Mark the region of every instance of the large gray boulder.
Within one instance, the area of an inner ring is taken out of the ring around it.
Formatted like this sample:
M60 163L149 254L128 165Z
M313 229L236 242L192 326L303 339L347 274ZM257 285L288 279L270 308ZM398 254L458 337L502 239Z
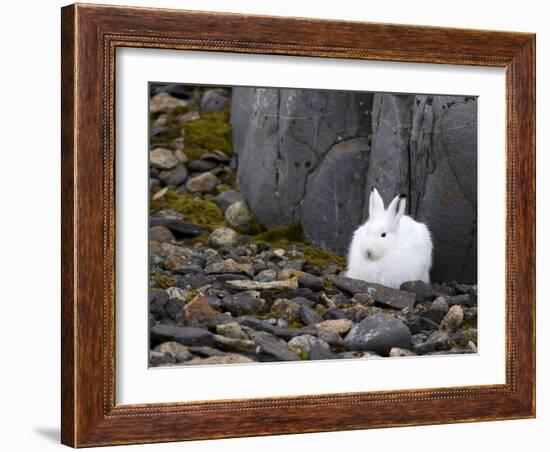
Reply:
M364 191L370 155L370 149L367 138L357 138L335 144L324 157L314 172L310 175L301 207L301 222L304 232L305 238L321 248L330 250L342 256L346 253L354 230L362 223L362 205L364 201Z
M370 113L372 94L334 91L291 89L247 88L234 88L231 114L234 148L238 154L238 184L249 205L261 223L269 227L286 224L300 223L302 218L302 203L313 174L334 145L358 137L368 137L371 131Z

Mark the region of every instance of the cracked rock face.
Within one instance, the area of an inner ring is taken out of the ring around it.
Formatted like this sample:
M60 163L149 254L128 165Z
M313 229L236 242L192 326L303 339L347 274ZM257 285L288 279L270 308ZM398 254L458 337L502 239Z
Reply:
M315 177L315 173L335 144L359 137L368 137L371 131L370 113L372 98L370 94L333 91L322 91L291 89L234 88L231 114L234 147L239 155L238 184L250 207L256 214L260 222L268 227L286 224L300 223L302 218L302 204ZM337 210L330 205L325 210ZM335 158L332 152L330 159Z
M474 98L447 96L375 94L373 108L373 131L371 156L365 197L372 186L377 187L387 204L396 193L405 193L408 197L408 213L414 218L427 224L432 234L434 249L434 258L431 276L433 281L455 280L477 282L477 104ZM363 213L364 218L368 217L367 205Z
M414 218L427 224L432 233L434 245L433 281L457 280L472 283L477 282L477 104L474 98L455 96L401 95L291 89L234 88L231 114L234 147L238 155L238 184L246 201L261 223L269 227L300 223L307 239L317 246L345 256L355 228L368 218L368 195L371 187L376 186L387 204L398 193L408 194L408 213Z

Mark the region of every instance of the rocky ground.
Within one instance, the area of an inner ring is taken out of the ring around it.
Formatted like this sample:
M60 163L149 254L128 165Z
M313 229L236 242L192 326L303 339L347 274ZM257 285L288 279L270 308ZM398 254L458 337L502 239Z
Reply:
M151 85L150 218L150 279L149 284L150 366L238 363L468 353L477 352L477 286L454 283L427 285L421 282L406 282L398 290L342 277L345 259L312 246L305 240L300 226L292 225L268 229L259 224L237 187L235 180L237 162L233 154L229 114L231 90L191 89L177 85Z

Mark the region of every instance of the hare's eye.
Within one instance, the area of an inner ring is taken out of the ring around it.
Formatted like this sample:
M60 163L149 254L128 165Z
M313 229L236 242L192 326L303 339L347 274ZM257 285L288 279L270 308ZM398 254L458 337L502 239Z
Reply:
M382 234L381 232L381 237L386 237L386 233L384 231Z

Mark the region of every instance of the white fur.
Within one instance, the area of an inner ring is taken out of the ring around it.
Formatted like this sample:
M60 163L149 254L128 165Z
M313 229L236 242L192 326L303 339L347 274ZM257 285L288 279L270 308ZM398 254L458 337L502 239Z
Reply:
M419 280L430 283L429 273L432 263L432 242L430 233L426 225L416 221L404 214L406 203L406 198L397 196L385 210L383 201L376 189L372 189L369 203L369 217L367 222L359 227L354 233L348 256L348 265L346 276L352 278L379 284L398 289L403 282ZM383 232L386 236L382 237Z

